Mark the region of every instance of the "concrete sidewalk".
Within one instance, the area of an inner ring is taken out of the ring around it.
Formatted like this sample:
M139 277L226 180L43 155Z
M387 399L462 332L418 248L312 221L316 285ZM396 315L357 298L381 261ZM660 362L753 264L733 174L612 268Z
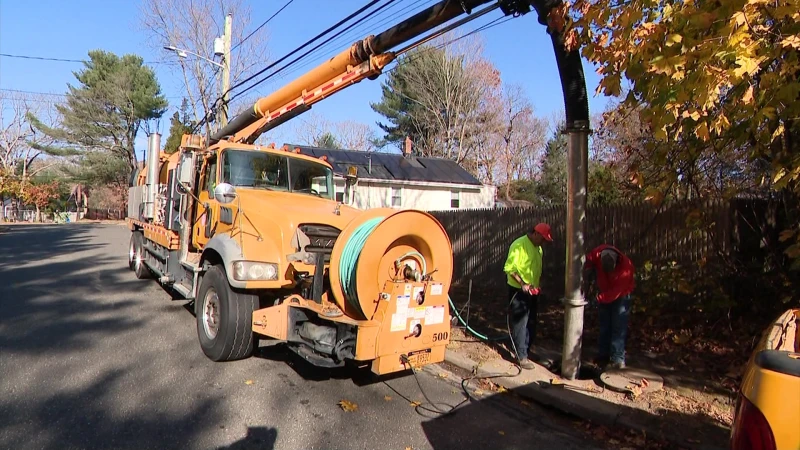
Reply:
M727 437L721 428L713 427L692 416L679 416L673 411L665 411L660 416L640 407L635 402L625 401L624 394L611 392L592 380L565 380L538 364L534 370L523 370L516 376L492 378L491 381L516 394L576 417L609 427L622 427L653 437L664 439L679 448L698 450L721 450L728 447ZM505 360L497 358L480 364L471 359L463 353L456 350L448 349L445 358L446 362L481 377L508 374L515 374L521 370L515 365ZM695 424L695 427L684 426L687 423Z

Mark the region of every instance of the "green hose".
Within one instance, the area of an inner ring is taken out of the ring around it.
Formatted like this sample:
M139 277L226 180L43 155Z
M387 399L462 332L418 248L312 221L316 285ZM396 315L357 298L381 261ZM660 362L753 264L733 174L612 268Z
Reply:
M509 338L506 336L488 337L478 332L470 327L459 314L457 308L448 294L448 298L452 312L457 318L460 323L472 334L476 337L482 340L487 341L495 341L507 339Z
M364 314L357 297L357 284L356 275L359 258L365 243L370 234L384 218L382 217L376 217L365 222L358 227L350 237L344 246L340 260L339 270L340 272L340 279L345 298L350 305L363 316Z

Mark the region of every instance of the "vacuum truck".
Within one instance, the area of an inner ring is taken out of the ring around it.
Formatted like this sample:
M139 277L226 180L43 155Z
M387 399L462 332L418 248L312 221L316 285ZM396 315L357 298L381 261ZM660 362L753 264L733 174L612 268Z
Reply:
M127 223L130 230L129 265L138 278L152 278L193 303L201 351L212 361L231 361L251 356L260 338L278 339L311 364L322 367L339 367L350 361L369 366L375 374L387 374L442 361L451 334L448 295L453 269L452 243L440 222L423 211L382 208L361 211L336 200L331 161L304 154L298 148L254 145L258 136L310 109L313 104L361 80L377 78L383 68L403 52L434 37L430 35L394 53L391 49L488 1L440 2L378 35L369 36L256 103L208 138L195 134L184 135L177 153L163 154L158 133L150 134L145 167L133 177L129 193ZM506 14L527 13L527 2L501 2L469 16L468 21L501 7ZM355 166L347 173L348 186L357 180ZM463 20L435 32L440 34L461 24Z

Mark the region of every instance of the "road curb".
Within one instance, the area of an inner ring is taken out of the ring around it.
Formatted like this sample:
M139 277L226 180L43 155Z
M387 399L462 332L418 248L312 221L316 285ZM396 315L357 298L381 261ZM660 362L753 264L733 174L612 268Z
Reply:
M526 384L511 378L502 377L492 380L509 390L513 389L516 394L538 403L558 410L564 413L608 427L619 427L636 431L650 436L659 437L683 448L688 448L696 450L721 450L725 447L709 445L688 443L673 435L655 427L639 422L634 415L624 413L626 409L614 403L596 399L566 387L550 384L544 381L539 381ZM445 362L471 372L481 365L470 358L456 352L445 350ZM543 367L537 365L536 371L545 371Z
M561 411L602 425L611 426L615 424L620 413L619 408L609 404L604 408L596 408L587 406L580 399L586 397L579 393L566 390L559 387L544 387L539 383L526 384L518 382L513 378L503 378L494 379L506 389L514 389L516 393L542 404L555 408ZM479 364L466 356L447 350L445 354L445 361L463 369L472 372ZM538 367L534 370L546 370L546 369Z
M461 354L451 351L446 349L445 354L445 362L449 363L460 368L471 372L480 365L470 358Z

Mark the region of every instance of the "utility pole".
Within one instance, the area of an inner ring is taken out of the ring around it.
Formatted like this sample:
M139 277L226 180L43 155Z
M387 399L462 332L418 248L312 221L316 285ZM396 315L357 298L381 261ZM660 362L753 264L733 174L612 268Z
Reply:
M222 100L222 104L219 110L218 116L219 128L225 127L228 123L228 100L229 98L228 91L230 87L231 49L232 21L232 14L228 13L225 18L224 33L222 37L215 40L215 53L222 56L221 92Z
M569 380L574 380L578 375L580 368L585 300L581 291L583 263L585 259L586 210L588 167L588 138L590 131L588 121L576 120L567 131L569 137L568 146L567 208L566 235L567 240L566 253L564 336L562 354L561 376Z

